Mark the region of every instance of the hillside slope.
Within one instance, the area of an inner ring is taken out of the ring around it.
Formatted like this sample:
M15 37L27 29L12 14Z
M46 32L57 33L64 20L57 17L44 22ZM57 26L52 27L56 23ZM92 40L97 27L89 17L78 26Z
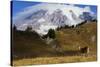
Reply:
M38 34L34 32L30 32L20 31L14 31L13 34L12 49L12 54L13 60L16 59L29 58L33 57L37 57L42 56L40 57L45 56L52 56L52 54L54 50L42 40Z
M97 23L95 22L89 22L91 23L86 23L77 27L73 28L62 28L62 29L58 31L54 31L56 32L56 39L55 39L58 43L60 47L60 49L62 52L62 53L55 51L55 50L50 44L46 44L45 40L41 39L39 35L37 33L33 32L13 31L12 50L12 61L13 65L19 65L36 64L44 64L55 63L72 62L87 61L91 61L96 60L97 46ZM76 51L77 51L79 46L82 47L88 46L90 48L90 52L88 57L81 56L77 56ZM70 54L74 54L74 56L73 56ZM70 60L67 60L69 58L70 56ZM66 58L66 61L65 59L63 58ZM61 61L60 59L61 57ZM28 61L25 61L26 60Z
M56 37L62 47L62 48L64 51L71 50L77 50L79 46L82 47L88 46L90 49L90 53L96 53L97 47L97 39L96 41L97 37L97 23L95 22L89 22L91 23L86 23L82 25L75 28L64 28L59 31L56 32Z

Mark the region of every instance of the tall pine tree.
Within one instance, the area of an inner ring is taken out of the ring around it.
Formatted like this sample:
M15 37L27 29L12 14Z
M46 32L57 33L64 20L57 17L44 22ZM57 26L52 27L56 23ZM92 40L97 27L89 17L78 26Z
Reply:
M49 38L53 38L54 39L56 37L55 32L53 29L49 29L48 34L47 34Z
M32 31L32 27L30 26L28 26L26 30L28 32Z

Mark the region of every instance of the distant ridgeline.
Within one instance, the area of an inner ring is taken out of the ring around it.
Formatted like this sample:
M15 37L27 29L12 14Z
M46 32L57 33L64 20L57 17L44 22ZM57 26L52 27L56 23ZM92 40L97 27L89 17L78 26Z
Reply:
M50 33L51 33L56 34L54 32L55 30L59 30L63 28L73 28L78 27L86 23L98 22L97 21L97 19L96 18L92 18L88 12L84 12L83 15L80 15L81 20L82 19L86 19L84 21L76 25L77 26L73 25L72 26L66 25L60 26L55 29L52 29L52 28L48 30L48 33L44 35L42 35L43 37L44 38L48 36L49 36L49 34L51 35L50 36L50 37L55 38L55 37L53 34L54 37L52 37L52 35ZM29 26L27 26L26 30L23 31L34 32L32 31L36 32L35 31L30 24ZM17 28L17 26L15 25L13 25L14 32L15 30L18 31ZM37 32L36 30L37 34L39 33ZM20 29L19 31L21 31Z

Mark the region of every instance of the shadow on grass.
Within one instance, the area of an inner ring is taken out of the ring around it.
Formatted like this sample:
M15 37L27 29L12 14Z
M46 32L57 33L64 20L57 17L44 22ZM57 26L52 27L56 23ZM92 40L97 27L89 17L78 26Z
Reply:
M57 52L54 51L54 52L47 51L46 53L46 51L41 53L42 52L31 52L27 53L15 54L17 55L12 54L12 60L17 60L24 59L28 59L40 57L60 57L64 56L62 57L67 56L75 56L80 54L79 51L76 51L72 50L74 51L68 50L70 51Z
M12 47L11 50L12 48L11 53L11 62L15 60L26 59L28 59L40 57L54 57L69 56L74 56L80 53L78 52L80 51L75 50L71 51L73 50L64 51L60 52L56 51L50 47L50 46L46 44L41 40L39 35L34 32L30 32L24 31L25 32L21 31L13 31L12 45L10 46Z
M11 65L13 65L13 61L24 59L28 59L40 57L42 58L49 57L47 58L52 57L60 57L69 56L73 56L80 55L80 52L77 50L72 50L60 51L62 52L57 51L49 45L47 44L42 40L41 39L39 35L35 32L20 31L13 31L12 39L11 52Z

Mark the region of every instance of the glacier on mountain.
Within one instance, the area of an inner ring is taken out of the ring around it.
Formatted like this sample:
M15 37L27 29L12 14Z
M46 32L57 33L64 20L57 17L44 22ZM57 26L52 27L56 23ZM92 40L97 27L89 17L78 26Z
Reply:
M94 15L94 14L91 10L89 6L83 8L73 5L63 4L51 3L53 4L49 3L42 3L35 5L27 7L28 8L22 9L24 10L20 12L14 17L13 18L13 23L16 25L18 30L24 30L28 27L26 26L31 26L33 30L34 30L41 35L47 34L47 33L50 28L55 29L58 27L64 26L67 25L71 26L73 25L75 26L80 23L84 21L85 20L89 19L90 20Z

